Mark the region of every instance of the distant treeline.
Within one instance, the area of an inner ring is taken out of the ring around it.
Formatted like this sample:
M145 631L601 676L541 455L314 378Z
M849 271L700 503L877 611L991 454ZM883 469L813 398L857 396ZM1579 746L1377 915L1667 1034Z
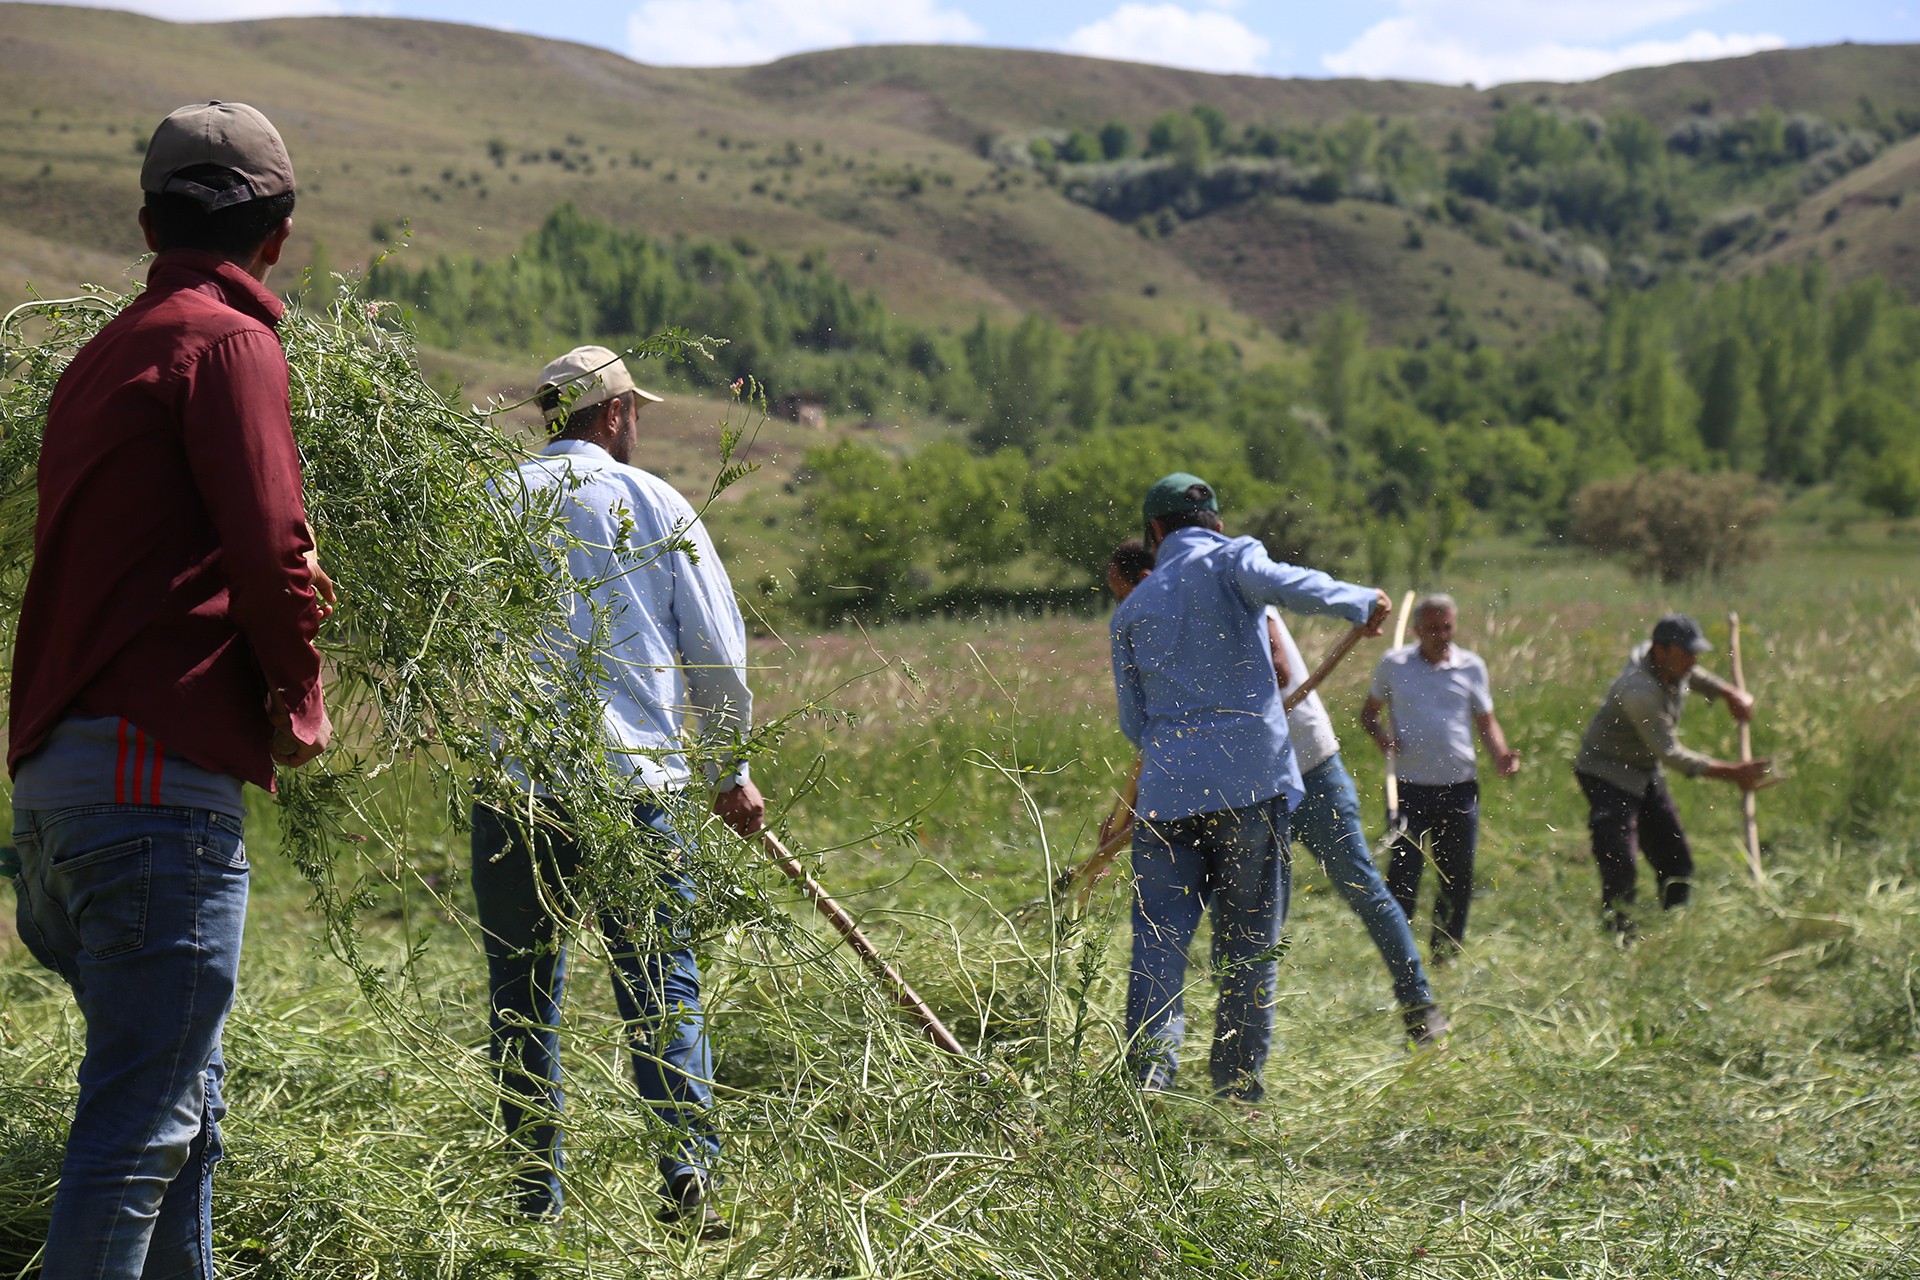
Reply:
M1596 319L1569 323L1517 355L1470 343L1372 347L1360 312L1346 305L1322 317L1310 348L1294 359L1253 366L1232 343L1207 334L1157 335L1092 326L1070 332L1041 316L949 334L898 322L815 260L790 261L740 245L659 241L619 231L563 207L509 259L444 259L413 272L392 257L372 271L374 292L406 302L426 342L529 353L591 338L617 347L669 324L727 336L716 361L682 368L696 385L754 374L775 394L817 390L839 411L943 415L966 427L953 442L902 460L850 441L808 455L809 577L821 609L877 597L904 603L957 582L991 586L1015 562L1052 564L1064 580L1090 581L1110 545L1136 523L1129 494L1175 465L1210 475L1242 522L1255 521L1284 548L1335 561L1360 553L1381 568L1404 555L1439 562L1470 519L1555 534L1566 526L1571 495L1589 481L1643 469L1731 470L1786 488L1836 480L1870 505L1901 516L1920 511L1920 315L1878 278L1833 289L1818 267L1783 268L1699 291L1680 281L1607 294Z
M1630 111L1606 116L1545 105L1516 104L1500 111L1489 134L1474 145L1457 129L1443 151L1425 146L1408 123L1357 116L1330 128L1295 128L1251 123L1236 133L1219 110L1203 104L1156 118L1137 151L1134 131L1124 123L1031 135L1024 145L988 147L1005 162L1031 162L1059 182L1068 196L1150 232L1262 194L1320 202L1350 197L1392 204L1474 230L1484 211L1498 210L1528 223L1532 239L1560 234L1600 247L1639 281L1651 279L1661 264L1714 255L1761 232L1765 206L1777 198L1810 195L1902 138L1920 131L1920 111L1883 112L1863 98L1857 119L1845 123L1767 108L1735 117L1713 116L1710 103L1667 130Z

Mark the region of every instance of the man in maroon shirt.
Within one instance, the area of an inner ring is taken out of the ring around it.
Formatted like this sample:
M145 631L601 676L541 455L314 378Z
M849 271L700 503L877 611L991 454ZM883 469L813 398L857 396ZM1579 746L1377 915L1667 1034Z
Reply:
M155 130L143 168L140 222L155 258L146 291L77 354L50 401L38 479L35 558L18 625L10 713L19 931L35 955L69 982L88 1026L79 1093L44 1258L45 1280L211 1276L210 1176L220 1153L221 1031L233 998L248 887L242 782L273 788L275 763L295 767L320 754L331 736L313 639L333 592L314 560L290 420L287 364L275 330L283 305L263 286L291 231L293 169L275 128L252 107L216 102L180 108Z

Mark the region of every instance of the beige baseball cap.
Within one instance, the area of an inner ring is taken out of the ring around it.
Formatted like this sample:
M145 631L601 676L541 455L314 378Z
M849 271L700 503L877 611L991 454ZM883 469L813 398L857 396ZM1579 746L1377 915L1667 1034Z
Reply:
M163 120L149 142L141 175L142 190L153 193L187 195L211 211L256 199L282 195L295 190L294 171L280 134L261 112L246 104L213 101L181 107ZM227 169L240 177L240 184L220 190L180 175L181 171L209 165Z
M637 387L621 357L604 346L583 345L550 362L542 371L536 391L537 398L557 388L577 393L562 396L560 403L544 411L544 420L550 424L572 414L629 392L648 402L660 402L662 397Z

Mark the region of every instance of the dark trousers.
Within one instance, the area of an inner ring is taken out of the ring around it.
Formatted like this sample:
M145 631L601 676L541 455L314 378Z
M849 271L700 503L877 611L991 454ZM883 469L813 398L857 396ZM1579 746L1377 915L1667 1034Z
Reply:
M1414 921L1418 892L1424 869L1423 842L1439 877L1428 956L1437 961L1458 950L1464 941L1472 892L1478 821L1478 781L1436 786L1403 783L1399 785L1401 829L1394 838L1386 883L1410 924Z
M538 1216L557 1212L561 1206L562 1098L558 1027L568 948L556 908L574 904L567 882L580 871L582 848L565 829L539 828L529 837L521 821L477 804L473 810L474 889L488 965L491 992L490 1053L500 1074L502 1121L521 1162L516 1177L522 1211ZM711 1105L712 1070L697 967L681 918L694 902L694 886L682 866L679 837L662 808L636 801L633 818L646 840L631 856L654 860L663 893L652 920L624 920L603 912L598 921L613 960L615 1002L627 1029L633 1074L642 1099L664 1123L682 1132L659 1155L659 1170L667 1183L688 1172L705 1173L720 1144L702 1116Z
M1657 775L1640 796L1592 775L1576 772L1576 777L1590 804L1589 824L1593 853L1600 873L1603 909L1614 910L1632 903L1636 896L1636 846L1656 874L1663 910L1689 901L1693 859L1675 807L1663 778Z

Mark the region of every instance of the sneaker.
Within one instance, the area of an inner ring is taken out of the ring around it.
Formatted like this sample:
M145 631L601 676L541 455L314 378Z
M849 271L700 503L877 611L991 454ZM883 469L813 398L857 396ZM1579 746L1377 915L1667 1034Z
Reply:
M1451 1030L1451 1022L1437 1005L1426 1005L1403 1010L1404 1025L1412 1048L1417 1052L1437 1047L1445 1041Z
M731 1228L708 1201L708 1187L699 1173L688 1171L675 1176L663 1193L664 1205L656 1214L657 1220L666 1225L678 1227L704 1241L724 1240L731 1236Z

